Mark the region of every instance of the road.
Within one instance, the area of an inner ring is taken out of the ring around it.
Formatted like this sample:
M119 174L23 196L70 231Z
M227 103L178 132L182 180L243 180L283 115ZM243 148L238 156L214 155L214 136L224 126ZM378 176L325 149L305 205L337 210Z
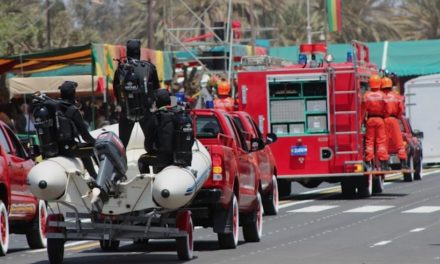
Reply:
M365 200L346 200L341 197L339 187L327 187L294 195L282 201L280 213L276 216L265 216L262 242L256 243L244 243L242 237L236 250L220 250L217 244L217 236L209 229L195 229L195 258L188 263L194 264L203 263L219 264L244 263L291 263L312 264L321 263L332 264L346 263L373 264L384 263L388 264L399 263L440 264L440 170L424 170L424 177L422 181L407 183L398 178L388 180L384 193ZM127 242L123 244L117 253L101 253L98 243L92 241L66 245L65 264L81 264L90 263L94 264L178 263L173 241L152 241L147 245L137 245ZM9 255L0 259L1 264L39 264L48 263L45 250L28 250L24 236L13 235ZM296 187L296 193L303 191Z

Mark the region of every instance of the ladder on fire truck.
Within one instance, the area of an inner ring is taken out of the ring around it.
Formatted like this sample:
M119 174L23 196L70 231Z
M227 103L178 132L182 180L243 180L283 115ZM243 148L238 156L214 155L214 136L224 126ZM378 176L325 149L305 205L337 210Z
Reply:
M357 68L361 65L369 62L369 53L368 46L364 43L357 41L352 41L352 53L354 77L354 84L349 87L344 87L341 89L336 90L335 74L333 69L329 67L329 74L331 79L333 104L334 122L333 121L335 152L336 155L359 154L362 144L360 135L361 131L361 127L359 123L360 105L358 93L360 93L360 88L358 83L359 75ZM350 109L338 110L336 102L338 97L346 97L350 94L353 101ZM344 149L340 147L339 138L344 135L347 135L354 138L355 144L354 142L355 147L350 149ZM337 122L339 116L348 116L355 124L353 130L353 126L341 126L341 124Z

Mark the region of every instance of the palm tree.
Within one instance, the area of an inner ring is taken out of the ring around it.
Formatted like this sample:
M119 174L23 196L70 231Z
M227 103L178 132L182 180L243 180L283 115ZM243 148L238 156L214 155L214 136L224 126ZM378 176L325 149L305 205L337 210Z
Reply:
M405 1L402 1L401 12L396 17L394 21L398 29L402 31L402 38L406 40L429 39L435 39L440 37L440 1L424 0L409 0Z

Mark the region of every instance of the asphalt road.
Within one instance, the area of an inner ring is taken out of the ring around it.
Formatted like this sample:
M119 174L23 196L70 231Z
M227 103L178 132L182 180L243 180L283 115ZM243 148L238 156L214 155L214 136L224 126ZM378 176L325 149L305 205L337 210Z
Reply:
M277 216L265 216L262 242L256 243L244 243L242 237L236 250L220 250L217 244L217 236L209 229L195 229L195 258L188 262L192 264L205 263L217 264L246 263L296 263L307 264L326 263L330 264L343 263L375 264L379 263L440 264L440 170L425 170L425 175L422 181L407 183L399 179L388 180L384 193L365 200L346 200L341 197L339 188L327 185L322 188L305 191L295 186L295 193L302 192L282 201L282 208ZM119 251L115 253L104 253L100 251L98 242L67 243L64 263L92 264L178 263L174 241L163 241L155 240L146 245L137 245L127 242L122 244ZM48 263L45 250L28 250L24 236L11 236L12 242L8 256L0 258L0 264L39 264Z

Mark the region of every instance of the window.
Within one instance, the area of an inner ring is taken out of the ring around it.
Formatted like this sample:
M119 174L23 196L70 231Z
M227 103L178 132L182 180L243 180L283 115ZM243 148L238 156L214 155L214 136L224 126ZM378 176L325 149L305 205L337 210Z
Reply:
M236 120L233 120L227 116L226 115L226 119L230 122L227 122L228 125L232 131L232 132L237 143L237 146L241 148L246 151L250 150L249 149L246 143L246 141L242 133L240 132L236 122L233 122ZM241 131L243 131L242 129Z
M14 133L8 128L6 128L6 130L13 146L16 151L15 155L24 159L28 158L27 157L27 154L20 142L16 137Z
M313 78L308 77L303 80L297 78L293 81L289 81L269 82L269 86L270 102L269 101L270 113L271 131L276 134L281 136L286 135L324 133L328 133L327 106L327 81L321 76L317 76Z
M6 153L11 154L11 149L8 142L6 137L5 136L4 132L0 127L0 142L2 146L5 150Z
M196 120L197 134L197 138L217 138L218 133L220 133L221 129L217 119L215 116L197 116Z

